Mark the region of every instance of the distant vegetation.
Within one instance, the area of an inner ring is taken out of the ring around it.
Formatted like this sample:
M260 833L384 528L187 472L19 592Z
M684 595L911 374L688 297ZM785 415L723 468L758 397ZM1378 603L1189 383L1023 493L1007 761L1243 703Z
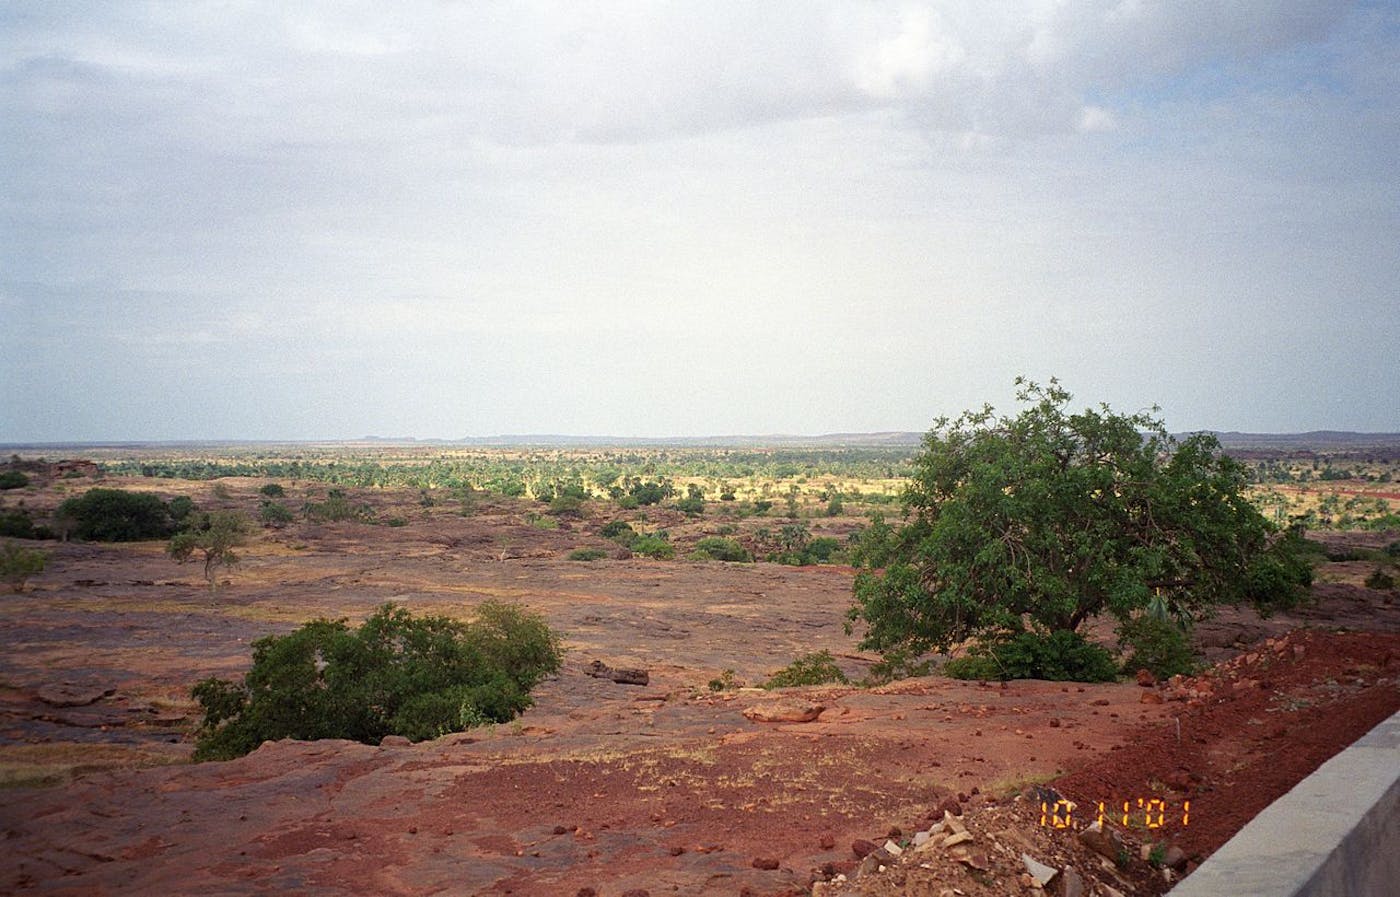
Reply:
M315 620L284 636L266 636L253 644L253 665L240 683L211 677L192 689L204 713L194 754L197 760L230 759L248 753L267 740L344 738L374 745L387 735L402 735L415 742L482 725L509 721L531 704L530 692L541 679L558 671L562 658L559 640L540 617L516 605L490 602L480 606L471 624L439 616L414 617L405 609L386 604L357 628L343 621Z

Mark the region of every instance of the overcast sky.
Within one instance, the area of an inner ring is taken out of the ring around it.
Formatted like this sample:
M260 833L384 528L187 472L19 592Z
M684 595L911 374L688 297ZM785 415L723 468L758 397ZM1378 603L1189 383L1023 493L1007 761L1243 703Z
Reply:
M0 442L209 438L286 439L555 433L642 436L926 430L936 416L989 402L1010 411L1013 376L1059 377L1078 399L1130 412L1158 403L1170 429L1400 431L1400 18L1396 4L1290 0L1029 0L1022 2L455 3L451 2L10 2L0 5Z

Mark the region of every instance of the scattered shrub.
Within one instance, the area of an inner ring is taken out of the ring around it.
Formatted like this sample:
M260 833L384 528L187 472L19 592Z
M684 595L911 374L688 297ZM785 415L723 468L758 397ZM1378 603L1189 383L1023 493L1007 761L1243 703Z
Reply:
M0 490L7 490L19 488L29 485L30 480L22 471L15 470L0 471Z
M1131 652L1123 666L1123 671L1130 674L1140 669L1148 669L1157 679L1165 679L1175 675L1193 675L1199 665L1189 639L1189 633L1174 621L1143 613L1119 625L1119 645Z
M677 501L675 507L684 513L689 516L698 516L704 513L705 507L705 503L702 497L689 496Z
M638 539L638 534L628 522L620 520L614 520L605 525L599 532L602 537L615 541L623 545L630 545Z
M719 676L710 680L707 687L713 692L730 691L738 689L742 685L736 680L735 671L731 668L727 668L721 672Z
M183 524L186 520L195 510L195 503L187 496L181 495L171 499L167 505L171 517L177 527Z
M291 510L282 504L268 500L262 500L259 511L259 520L266 525L278 528L294 521L295 517Z
M754 502L754 513L759 516L765 515L773 506L773 502L769 500L758 500Z
M543 530L557 530L559 527L559 521L552 517L545 516L535 513L530 513L526 515L526 523L535 528Z
M664 530L654 533L640 536L628 546L634 553L657 559L669 559L674 557L675 550Z
M8 509L0 509L0 537L6 537L32 540L53 538L53 533L49 531L47 527L36 526L28 510L22 507Z
M268 498L280 498L285 496L285 490L280 484L274 483L268 483L259 488L259 493Z
M341 489L331 489L323 502L307 502L303 507L303 512L307 519L316 522L337 522L349 520L367 521L373 517L373 510L365 503L353 504Z
M1032 631L1025 631L973 647L967 656L946 662L942 669L945 674L957 679L1040 679L1053 681L1112 682L1118 677L1118 667L1111 652L1099 645L1089 642L1079 633L1069 630L1057 630L1048 635Z
M599 560L607 557L609 553L605 550L597 548L579 548L569 553L568 560L574 561L589 562Z
M59 516L71 522L71 533L80 539L107 542L137 541L166 538L172 534L174 525L167 505L156 496L148 493L135 493L117 489L97 488L87 491L83 496L67 499L58 509Z
M42 572L47 565L48 555L44 552L33 549L29 549L7 542L0 549L0 577L9 585L12 592L21 593L29 577Z
M566 516L579 517L582 513L583 499L576 495L568 493L558 495L551 500L548 513L557 516Z
M786 667L773 674L763 685L765 689L834 683L847 683L848 679L836 663L829 651L824 651L806 654L799 657Z
M408 520L401 516L390 516L385 522L388 527L402 527L407 526Z
M529 691L544 677L557 671L562 661L558 639L541 618L515 605L488 603L479 607L477 620L469 624L439 616L413 617L407 610L386 604L355 630L344 621L315 620L284 636L266 636L253 644L253 665L240 683L210 677L195 686L192 693L204 712L195 751L196 760L228 759L248 753L266 740L290 737L300 739L345 738L373 745L391 733L419 741L487 722L507 722L530 705Z
M1364 582L1367 588L1378 590L1392 590L1396 588L1396 579L1383 568L1377 566Z
M700 559L709 559L722 561L743 562L748 562L752 560L750 552L734 539L715 536L701 538L695 545L695 555Z

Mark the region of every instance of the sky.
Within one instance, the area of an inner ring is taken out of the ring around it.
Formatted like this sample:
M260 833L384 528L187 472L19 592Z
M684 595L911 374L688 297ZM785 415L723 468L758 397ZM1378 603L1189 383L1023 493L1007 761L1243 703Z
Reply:
M1324 0L1050 0L941 2L469 3L447 2L80 2L13 0L0 5L0 442L476 436L533 433L658 436L927 430L937 417L988 404L1013 413L1014 377L1058 378L1077 401L1131 413L1156 405L1170 430L1400 430L1400 4Z

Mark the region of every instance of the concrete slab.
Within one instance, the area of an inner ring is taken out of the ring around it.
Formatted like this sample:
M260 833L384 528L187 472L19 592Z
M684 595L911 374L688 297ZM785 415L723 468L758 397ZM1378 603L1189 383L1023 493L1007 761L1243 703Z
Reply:
M1400 893L1400 713L1396 713L1332 759L1263 811L1170 893L1170 897L1253 897L1394 897Z

